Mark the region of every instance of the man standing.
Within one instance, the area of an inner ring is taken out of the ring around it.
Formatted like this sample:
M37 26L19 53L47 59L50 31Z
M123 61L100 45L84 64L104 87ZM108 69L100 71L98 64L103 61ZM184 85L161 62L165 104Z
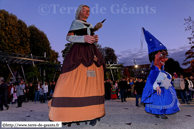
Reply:
M194 98L194 88L193 84L194 84L193 76L191 76L189 77L190 81L190 88L191 86L190 90L192 91L192 98Z
M185 98L186 100L187 105L188 104L191 104L187 101L190 101L188 99L187 92L189 89L188 84L189 86L187 79L186 81L183 77L183 75L180 75L180 78L184 79L184 80L185 88L182 90L180 90L181 100L182 98L182 104L184 104L185 102Z
M128 102L126 100L127 86L127 80L126 82L125 78L124 76L120 82L119 82L118 86L120 91L121 97L121 102Z
M7 90L8 87L4 80L1 80L0 91L0 111L3 111L3 104L7 109L8 111L9 107L7 104L7 98L8 90L7 92L8 88Z
M111 84L109 80L110 79L107 79L104 85L105 87L105 98L106 100L110 100L111 94L111 87L112 89Z
M139 107L139 98L141 98L144 86L144 84L138 76L137 81L135 84L134 91L135 89L136 99L136 106Z
M19 85L16 86L16 94L18 99L17 100L18 104L17 108L22 107L22 103L24 100L24 94L23 90L25 89L25 84L24 86L22 79L20 83L19 84Z

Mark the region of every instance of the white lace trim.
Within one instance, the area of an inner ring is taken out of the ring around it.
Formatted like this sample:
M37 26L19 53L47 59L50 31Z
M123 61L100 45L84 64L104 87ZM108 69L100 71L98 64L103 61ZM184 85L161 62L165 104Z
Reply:
M147 104L146 103L146 107L158 109L165 109L172 108L174 105L176 101L177 97L176 96L176 92L171 88L173 87L169 87L169 89L172 95L173 99L171 104L167 105L161 105L163 106L159 105ZM177 105L179 106L178 102Z

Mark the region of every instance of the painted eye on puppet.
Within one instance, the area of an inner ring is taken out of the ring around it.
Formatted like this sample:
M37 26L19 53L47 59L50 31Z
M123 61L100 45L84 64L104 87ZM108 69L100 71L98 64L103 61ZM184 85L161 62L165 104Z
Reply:
M166 54L162 53L161 52L160 57L166 58L170 55Z
M88 10L84 8L83 7L83 11L90 13L90 10Z

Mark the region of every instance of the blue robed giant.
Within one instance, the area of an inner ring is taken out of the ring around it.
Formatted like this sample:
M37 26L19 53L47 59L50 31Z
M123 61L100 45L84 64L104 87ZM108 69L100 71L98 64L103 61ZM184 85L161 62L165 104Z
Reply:
M146 85L145 85L141 100L145 102L142 103L145 103L145 111L149 113L156 114L172 114L177 112L180 110L179 107L179 102L176 96L176 92L171 82L171 75L168 73L162 70L159 70L156 66L152 65L150 73L147 79ZM161 96L156 94L156 91L153 95L152 93L155 91L153 87L156 84L160 85L161 90ZM164 82L166 86L167 84L169 87L170 88L166 89L163 87L161 87L161 86Z

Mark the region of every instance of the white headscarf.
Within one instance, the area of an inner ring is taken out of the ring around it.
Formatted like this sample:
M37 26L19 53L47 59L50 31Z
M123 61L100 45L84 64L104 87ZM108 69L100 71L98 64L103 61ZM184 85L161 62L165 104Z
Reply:
M76 21L75 19L72 23L69 31L73 30L77 30L81 28L87 28L87 32L89 36L91 33L90 28L94 28L93 27L90 23L84 22L80 20L79 19L79 14L83 6L87 6L88 7L87 5L82 4L80 5L79 6L76 11L76 16L75 17ZM89 27L88 27L83 24L89 24Z
M76 11L76 14L75 19L78 20L79 20L79 14L81 10L84 5L85 4L81 4L81 6L80 4Z

